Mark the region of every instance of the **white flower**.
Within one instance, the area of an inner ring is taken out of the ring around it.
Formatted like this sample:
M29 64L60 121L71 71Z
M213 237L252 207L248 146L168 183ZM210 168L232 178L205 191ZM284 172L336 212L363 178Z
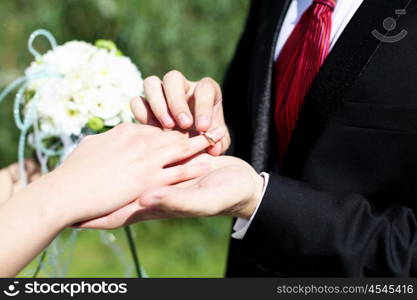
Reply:
M112 127L124 122L129 122L133 120L133 116L130 110L129 103L132 97L143 94L143 84L140 72L130 59L123 56L119 56L114 52L99 48L85 42L71 41L48 52L36 61L26 70L26 75L31 79L28 83L28 89L36 93L39 98L37 109L41 131L52 131L57 132L62 136L79 136L91 118L98 118L102 119L104 126Z

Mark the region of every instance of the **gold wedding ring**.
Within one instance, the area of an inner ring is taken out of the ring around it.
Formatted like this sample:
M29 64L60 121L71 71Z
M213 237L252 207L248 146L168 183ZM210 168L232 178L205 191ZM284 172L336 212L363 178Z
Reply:
M214 146L216 143L214 139L206 133L204 132L199 133L201 134L206 138L210 145L210 146Z

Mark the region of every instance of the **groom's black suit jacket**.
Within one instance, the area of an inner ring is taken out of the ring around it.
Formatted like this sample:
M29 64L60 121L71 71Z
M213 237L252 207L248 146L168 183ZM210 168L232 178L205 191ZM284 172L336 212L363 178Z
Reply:
M305 102L282 168L277 167L275 138L273 120L274 92L274 47L290 0L253 0L246 27L225 79L224 88L224 101L226 118L233 137L232 153L251 163L257 171L267 171L271 173L269 184L259 210L243 240L232 240L227 275L235 277L254 276L324 276L417 276L417 7L417 0L365 0L335 45L314 83ZM407 36L396 43L381 42L371 34L374 29L391 36L403 30L408 30ZM387 16L397 19L397 28L387 34L381 23ZM394 10L406 8L406 15L396 15Z

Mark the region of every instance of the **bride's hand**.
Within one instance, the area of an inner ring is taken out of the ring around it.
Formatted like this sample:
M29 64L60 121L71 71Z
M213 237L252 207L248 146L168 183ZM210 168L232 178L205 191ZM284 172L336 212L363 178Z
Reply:
M197 178L169 186L162 186L147 190L141 195L139 199L105 216L77 224L79 228L112 229L145 220L181 217L197 217L219 215L225 215L249 219L255 209L260 197L264 183L263 178L248 164L242 160L231 156L221 156L217 157L202 153L197 155L185 164L191 164L209 162L211 166L211 171Z
M104 215L121 207L132 201L146 189L154 187L168 185L200 176L209 170L210 166L206 163L198 163L191 165L172 165L197 153L208 147L209 143L204 136L189 137L176 131L163 131L155 127L135 124L123 124L105 133L87 137L80 144L61 166L34 183L34 188L47 187L48 192L45 198L47 202L45 211L50 212L66 226L84 220ZM224 133L215 130L212 134L217 140L221 139Z
M192 138L175 131L167 132L155 127L133 124L123 124L105 133L86 138L74 151L61 166L30 184L0 206L0 266L0 276L14 276L21 268L27 264L64 228L75 223L107 214L124 206L139 196L145 189L172 184L200 176L209 170L210 164L200 162L192 165L174 165L208 147L209 143L205 136L197 136ZM225 134L212 132L212 137L219 141Z

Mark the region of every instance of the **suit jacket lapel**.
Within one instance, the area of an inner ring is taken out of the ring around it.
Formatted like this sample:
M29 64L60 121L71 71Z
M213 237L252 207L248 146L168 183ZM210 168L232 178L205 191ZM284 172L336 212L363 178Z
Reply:
M318 75L307 97L298 121L281 172L293 177L299 177L302 171L305 159L312 145L345 96L369 61L381 42L371 34L372 30L381 28L382 23L385 18L391 16L395 17L395 9L405 8L411 0L365 0L335 45Z
M272 86L275 47L277 40L283 21L291 0L266 0L260 11L256 42L254 46L256 55L252 61L251 70L252 71L251 78L255 78L249 90L249 96L251 100L252 108L255 117L252 121L252 125L254 129L253 134L252 160L251 162L255 169L259 171L266 169L268 157L270 156L271 148L270 129L274 126L271 126L271 100L273 96Z

